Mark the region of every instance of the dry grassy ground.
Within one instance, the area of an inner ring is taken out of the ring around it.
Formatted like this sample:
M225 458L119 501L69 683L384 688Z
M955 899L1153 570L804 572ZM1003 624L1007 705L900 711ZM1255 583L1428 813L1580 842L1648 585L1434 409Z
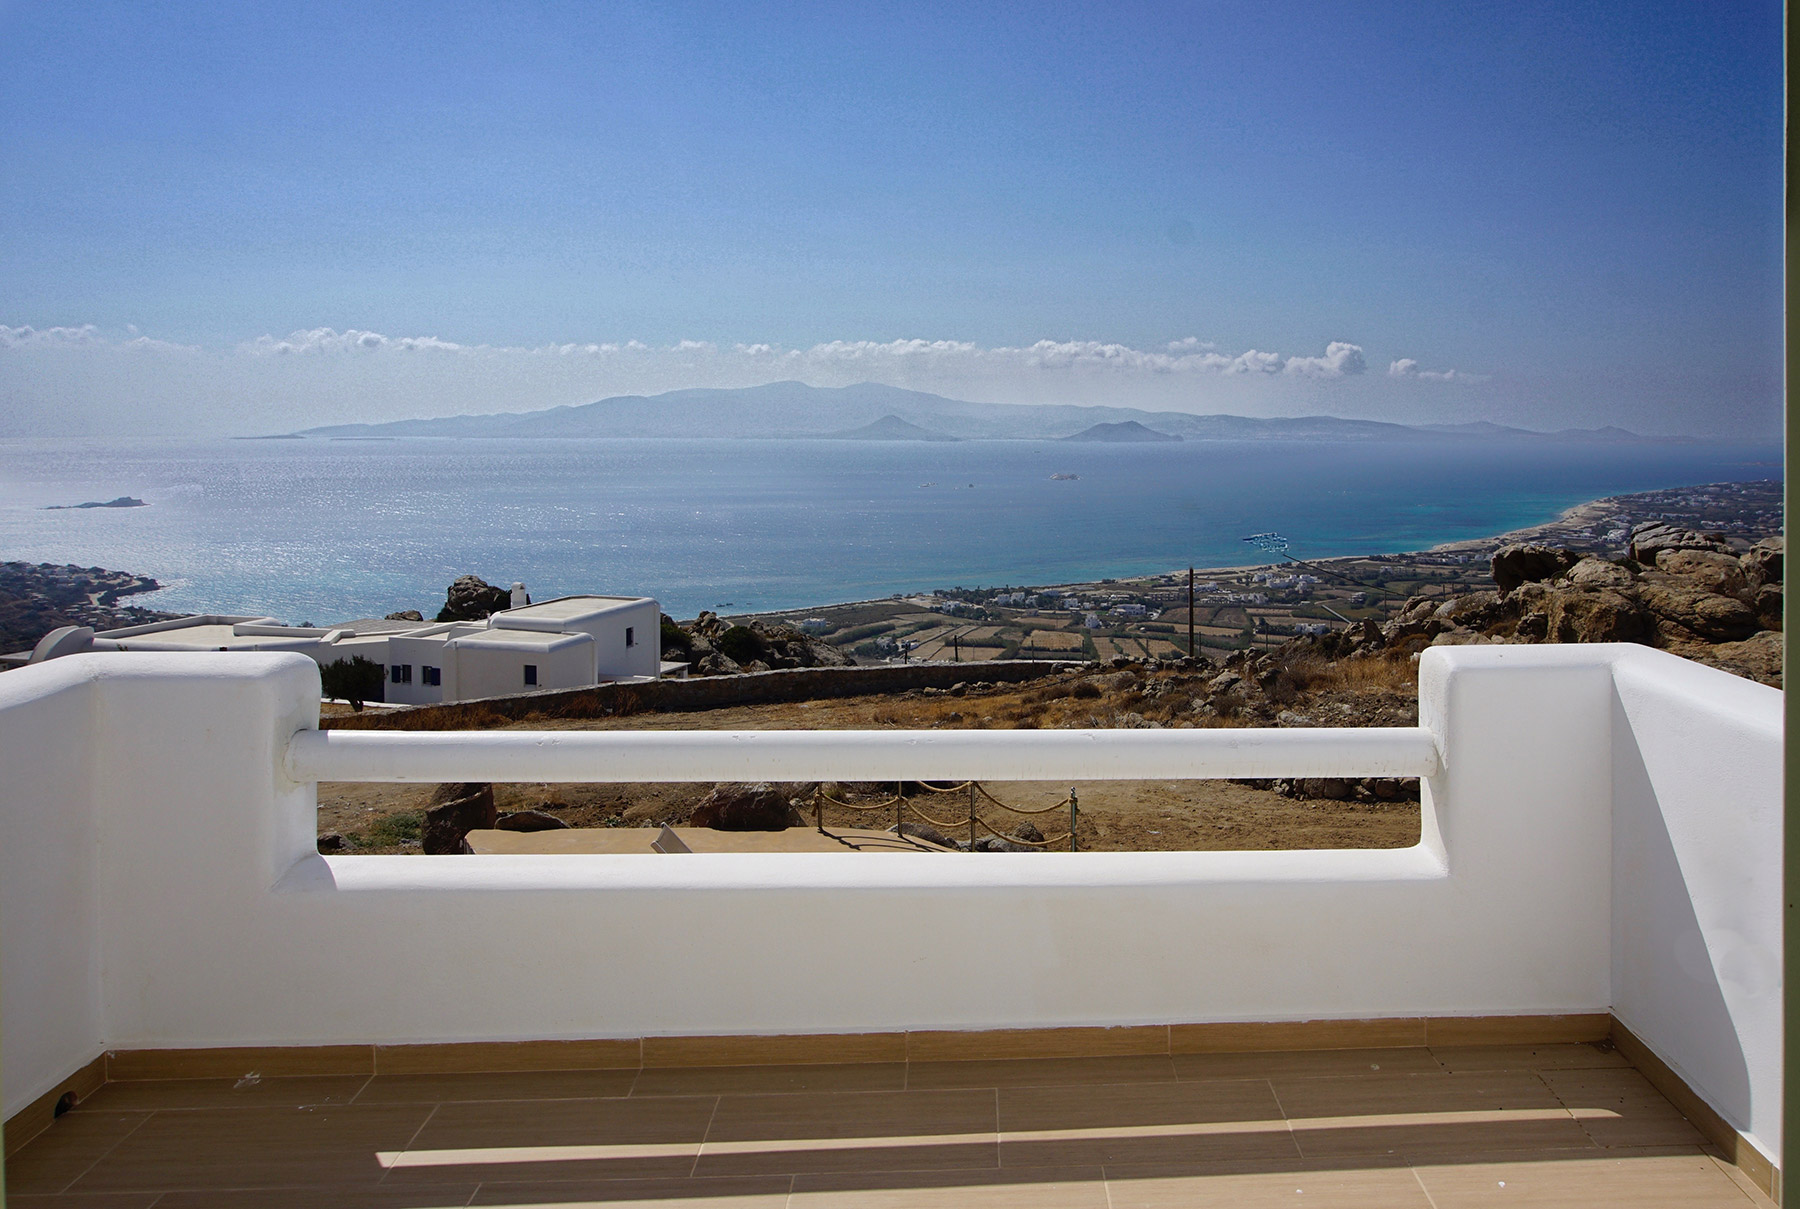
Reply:
M1217 670L1076 671L1021 685L971 689L960 695L920 693L592 719L530 718L508 725L521 730L1043 728L1277 725L1408 725L1417 719L1412 663L1379 658L1333 662L1303 656L1234 692L1207 694ZM1251 785L1221 781L1079 783L1080 843L1085 850L1185 850L1402 847L1418 841L1418 803L1296 800ZM711 785L662 784L522 785L495 786L501 810L536 809L552 812L574 826L640 826L682 822ZM419 820L433 787L373 784L321 784L320 831L341 833L357 852L415 852ZM1030 783L987 786L1000 801L1033 808L1063 800L1071 786ZM966 798L921 798L920 805L942 818L966 817ZM828 807L826 825L871 826L870 815ZM1046 837L1067 831L1067 816L1059 812L1032 819ZM849 791L852 803L875 802L892 793L892 787L867 786ZM985 805L981 817L1003 833L1018 820ZM472 714L470 728L492 726Z

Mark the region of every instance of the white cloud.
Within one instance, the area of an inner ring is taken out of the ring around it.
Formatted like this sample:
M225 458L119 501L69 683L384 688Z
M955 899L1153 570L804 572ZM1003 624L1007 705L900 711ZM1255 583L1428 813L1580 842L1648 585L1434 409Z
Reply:
M1399 358L1390 363L1388 376L1395 378L1434 381L1451 381L1471 383L1478 383L1487 381L1486 375L1477 375L1455 370L1434 371L1421 369L1416 359L1408 358Z
M421 350L455 352L469 351L470 347L441 340L433 336L391 338L376 332L352 329L340 332L327 326L313 329L293 332L281 340L267 334L239 346L240 350L255 355L264 355L370 353L384 350L415 351Z
M88 346L104 343L104 339L95 325L89 324L76 327L57 326L45 329L36 329L28 325L15 327L0 324L0 348Z
M1284 367L1284 373L1317 378L1336 378L1365 373L1367 366L1362 347L1344 342L1328 343L1324 357L1290 357Z
M1357 383L1368 368L1360 345L1334 340L1318 355L1250 349L1230 351L1194 336L1142 348L1116 341L1049 339L996 346L946 339L834 340L800 347L761 341L726 343L692 339L653 345L635 339L516 345L466 344L433 336L394 336L371 330L317 327L210 349L170 343L128 328L116 333L90 325L37 328L0 326L0 392L13 406L0 420L0 436L114 430L123 425L149 432L273 432L324 423L466 413L520 411L691 387L742 387L788 378L828 387L871 381L988 402L1105 404L1259 415L1318 408L1325 394L1336 413L1369 415L1418 392L1398 390L1394 378L1479 381L1464 373L1421 371L1411 358L1393 362L1387 378Z

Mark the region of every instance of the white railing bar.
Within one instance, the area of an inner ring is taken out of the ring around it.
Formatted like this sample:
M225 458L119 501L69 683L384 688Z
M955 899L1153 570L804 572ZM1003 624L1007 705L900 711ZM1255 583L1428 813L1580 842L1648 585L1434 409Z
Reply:
M287 747L286 770L295 782L660 782L949 780L1038 781L1143 780L1337 776L1416 777L1435 775L1441 764L1432 731L1414 728L1217 729L543 732L539 731L299 731Z

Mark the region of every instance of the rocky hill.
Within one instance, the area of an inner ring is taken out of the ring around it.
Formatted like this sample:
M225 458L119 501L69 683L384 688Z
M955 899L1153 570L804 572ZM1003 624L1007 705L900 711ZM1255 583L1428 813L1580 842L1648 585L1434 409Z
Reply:
M1780 688L1782 681L1784 566L1784 537L1770 537L1741 550L1723 536L1652 520L1631 529L1625 558L1611 559L1546 545L1518 544L1503 547L1491 557L1495 589L1452 597L1415 597L1391 622L1330 636L1331 645L1343 654L1400 647L1497 642L1633 642L1659 648Z
M683 624L663 614L661 622L662 659L690 663L693 675L715 675L788 668L850 666L856 661L846 652L790 626L752 620L748 625L727 623L711 611L702 611L694 621Z
M98 630L119 628L173 617L177 615L119 603L124 597L157 591L162 586L151 577L94 567L8 562L0 565L0 652L28 650L49 631L68 625L90 626Z

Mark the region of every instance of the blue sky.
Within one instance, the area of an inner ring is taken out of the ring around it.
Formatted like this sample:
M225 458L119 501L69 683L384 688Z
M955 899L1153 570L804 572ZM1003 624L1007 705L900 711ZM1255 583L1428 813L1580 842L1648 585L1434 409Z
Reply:
M619 393L797 377L827 385L869 377L996 401L1075 401L1270 414L1321 411L1418 421L1490 418L1542 427L1615 422L1647 431L1768 434L1778 430L1781 338L1781 11L1778 4L718 5L54 5L0 2L0 411L0 434L88 430L129 414L165 428L533 408Z

